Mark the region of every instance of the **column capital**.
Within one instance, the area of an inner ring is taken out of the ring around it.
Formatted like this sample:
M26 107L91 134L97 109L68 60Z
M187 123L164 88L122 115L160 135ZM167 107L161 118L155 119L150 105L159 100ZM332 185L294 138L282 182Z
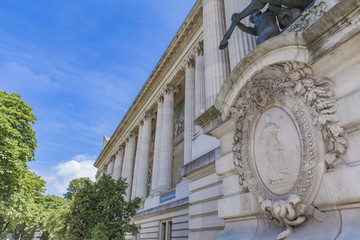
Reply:
M139 127L143 125L144 124L142 116L138 119L136 126L137 125L139 125Z
M202 40L198 42L193 49L193 52L195 56L203 56L204 52L203 44L203 40Z
M128 141L129 141L130 138L135 138L137 136L136 132L132 131L128 133L127 133L125 138L127 142Z
M161 91L156 95L155 100L156 103L159 104L159 102L162 103L164 99L163 96L163 90L159 90Z
M117 153L122 152L120 151L124 151L124 149L125 149L123 145L120 145L118 148Z
M163 92L164 96L167 95L174 94L174 95L178 93L179 89L177 86L169 85L171 84L166 84L163 89Z
M191 53L182 61L181 68L179 68L183 71L184 71L188 68L194 68L195 66L195 57L193 53Z
M149 111L144 111L141 117L142 121L150 120L151 119L155 119L155 114L153 112Z

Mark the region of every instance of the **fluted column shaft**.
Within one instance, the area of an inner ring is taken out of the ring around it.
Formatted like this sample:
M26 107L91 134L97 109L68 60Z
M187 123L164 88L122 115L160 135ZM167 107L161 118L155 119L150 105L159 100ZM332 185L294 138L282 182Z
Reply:
M145 113L144 120L143 118L144 123L142 132L140 156L141 162L138 166L137 186L136 195L138 197L142 198L146 198L147 196L148 174L149 167L150 153L151 135L151 131L153 115L152 113Z
M156 129L154 147L154 155L153 162L152 177L151 190L151 194L154 194L159 185L158 184L158 177L160 160L161 146L162 129L163 111L163 96L158 96L157 103L158 107L157 110Z
M114 180L118 180L121 176L121 172L123 163L124 155L124 147L121 146L117 152L116 154L113 173L113 178Z
M230 63L230 69L233 70L238 63L256 46L256 37L250 34L243 32L239 28L235 28L234 32L233 32L231 37L228 41L229 45L228 46L229 57ZM246 8L251 2L251 0L224 0L225 6L225 12L226 26L228 29L231 24L231 16L236 12L240 12ZM242 20L245 25L250 26L251 24L248 17Z
M205 78L204 65L203 44L199 43L195 50L195 104L195 119L200 116L203 111L205 111L206 107L205 102ZM202 129L198 126L196 126L196 132L198 132Z
M158 191L163 192L172 189L172 170L173 148L173 143L174 121L174 96L178 89L170 85L167 85L164 90L164 101L163 112L162 129L161 150L159 166L158 181Z
M138 172L140 161L140 153L142 145L142 141L141 143L142 138L143 126L143 122L141 121L140 120L139 125L138 139L137 141L136 154L135 158L134 169L133 180L131 197L132 199L136 197L137 195L137 184Z
M135 133L131 133L127 139L124 160L123 172L122 174L123 178L126 178L126 182L128 183L128 187L126 190L126 194L125 199L128 201L130 199L131 189L133 177L134 160L135 154L135 145L136 135Z
M114 166L114 157L111 157L109 162L108 165L107 171L107 175L110 175L112 177Z
M184 121L184 164L191 162L192 158L192 140L194 132L195 100L195 63L194 59L190 58L186 60L185 67L185 98Z
M224 10L224 4L223 0L204 0L203 5L203 19L204 41L204 53L205 75L205 84L206 106L207 109L213 105L215 101L216 97L229 73L228 53L226 49L224 50L219 50L219 44L223 36L226 31L225 23Z

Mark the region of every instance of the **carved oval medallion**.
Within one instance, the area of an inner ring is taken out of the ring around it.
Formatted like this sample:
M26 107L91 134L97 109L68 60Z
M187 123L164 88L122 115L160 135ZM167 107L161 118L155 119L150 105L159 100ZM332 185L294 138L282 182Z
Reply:
M299 175L301 163L301 145L298 130L289 114L280 107L271 107L263 112L256 124L253 142L253 150L255 166L256 169L262 182L269 191L276 195L284 195L288 193L292 190L296 183Z

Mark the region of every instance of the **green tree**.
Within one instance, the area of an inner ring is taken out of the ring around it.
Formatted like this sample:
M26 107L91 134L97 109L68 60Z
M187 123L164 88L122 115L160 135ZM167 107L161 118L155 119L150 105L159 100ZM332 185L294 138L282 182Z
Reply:
M45 181L29 170L28 162L34 160L34 154L37 144L35 136L35 132L32 127L36 119L32 112L32 108L21 99L19 94L0 91L0 203L0 236L11 228L16 229L17 224L22 224L26 221L28 221L34 217L34 213L38 210L38 204L44 191Z
M78 189L79 189L88 185L92 183L92 182L89 178L81 177L83 178L79 178L71 180L67 189L67 191L64 195L64 198L70 200L71 200L73 196L74 196Z
M126 189L128 186L126 182L122 179L115 181L109 176L104 176L96 183L91 183L87 182L80 188L76 192L73 198L71 208L70 206L68 239L99 239L97 238L112 240L123 240L126 233L136 234L138 230L136 226L130 222L131 218L135 216L137 209L139 208L140 198L136 198L127 202L124 197Z
M70 201L54 195L48 195L44 197L44 203L43 208L39 217L38 224L36 231L44 232L41 239L45 240L48 239L58 240L62 240L66 234L67 224L67 218L69 213Z

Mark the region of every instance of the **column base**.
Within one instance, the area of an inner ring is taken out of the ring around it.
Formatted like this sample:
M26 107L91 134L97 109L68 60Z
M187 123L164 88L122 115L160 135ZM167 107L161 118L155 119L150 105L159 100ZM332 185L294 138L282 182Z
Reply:
M165 193L169 191L173 190L173 188L166 186L160 186L157 190L156 188L156 192L159 194Z

